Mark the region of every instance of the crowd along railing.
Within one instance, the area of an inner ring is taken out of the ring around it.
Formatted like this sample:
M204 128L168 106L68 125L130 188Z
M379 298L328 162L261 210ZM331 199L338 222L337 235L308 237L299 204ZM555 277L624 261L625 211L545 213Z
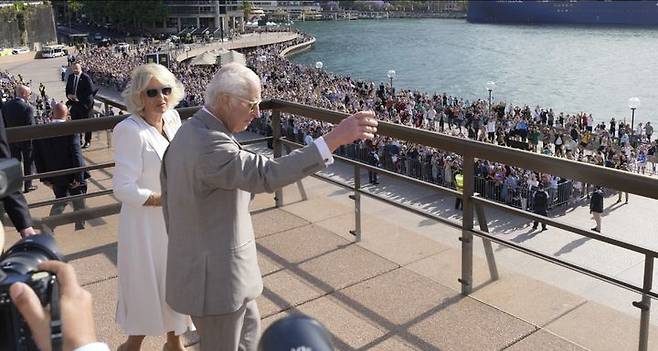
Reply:
M653 263L658 253L653 250L599 234L595 232L569 224L558 219L537 215L521 209L486 199L475 193L475 182L474 169L475 159L484 159L522 168L549 173L558 173L562 176L591 184L595 184L658 200L658 179L622 171L470 140L385 122L380 122L378 134L463 155L464 184L462 193L449 188L403 175L340 156L335 157L354 166L354 184L343 184L332 179L323 178L340 186L349 187L355 192L351 197L355 202L355 229L353 233L358 241L361 236L361 220L360 195L366 195L461 229L461 277L462 293L466 295L472 293L473 261L473 235L483 239L492 278L496 279L498 275L491 246L493 242L593 277L640 294L642 299L632 304L641 310L640 331L638 349L642 351L647 350L648 344L651 298L658 298L652 287ZM643 255L645 259L643 282L641 286L616 278L612 275L594 271L585 267L499 238L488 233L483 207L495 208L531 220L539 220L558 228ZM372 170L384 175L415 184L419 184L463 199L463 215L461 223L425 212L421 210L383 197L361 188L359 172L363 169ZM302 146L282 137L281 128L281 114L284 113L336 124L349 115L343 113L275 99L261 102L261 110L271 110L273 136L241 143L246 145L273 139L273 156L282 156L285 145L293 147ZM7 129L8 141L14 142L65 135L90 131L108 130L128 116L120 115L64 123L12 128ZM117 203L39 219L36 221L45 227L117 214L121 205ZM112 167L112 162L103 164L30 176L33 179L48 175ZM103 105L126 110L124 105L103 97L96 97ZM199 107L177 109L183 119L190 117ZM275 194L275 206L283 206L283 193L279 189ZM33 204L41 206L72 199L70 197ZM111 195L110 189L79 197ZM479 229L474 229L474 220L477 213Z

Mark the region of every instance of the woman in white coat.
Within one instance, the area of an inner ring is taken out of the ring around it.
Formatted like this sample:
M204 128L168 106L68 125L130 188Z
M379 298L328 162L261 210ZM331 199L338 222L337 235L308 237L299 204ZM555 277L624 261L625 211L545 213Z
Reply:
M118 265L119 281L116 320L123 332L129 336L127 341L119 347L120 351L139 350L145 335L168 335L163 350L184 350L180 335L193 327L190 317L175 312L167 304L165 298L165 278L167 247L168 240L160 200L160 177L161 161L165 151L181 124L178 112L173 109L184 96L183 86L166 67L156 64L146 64L136 68L132 73L131 80L123 95L128 111L133 114L115 126L113 136L115 144L113 186L115 196L122 202L118 233Z

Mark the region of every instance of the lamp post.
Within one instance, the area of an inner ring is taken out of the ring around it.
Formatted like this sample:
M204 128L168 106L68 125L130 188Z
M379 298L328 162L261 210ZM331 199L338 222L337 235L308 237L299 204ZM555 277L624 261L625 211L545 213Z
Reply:
M634 115L635 111L640 105L640 99L637 97L630 97L628 101L628 106L631 110L632 114L631 127L631 134L634 134L634 127L635 129L634 122Z
M393 81L396 76L396 71L394 70L389 70L387 73L387 77L389 78L390 82L391 92L393 92Z
M495 88L496 86L495 82L491 81L488 81L486 84L486 88L488 92L488 111L490 117L491 115L491 106L492 92Z

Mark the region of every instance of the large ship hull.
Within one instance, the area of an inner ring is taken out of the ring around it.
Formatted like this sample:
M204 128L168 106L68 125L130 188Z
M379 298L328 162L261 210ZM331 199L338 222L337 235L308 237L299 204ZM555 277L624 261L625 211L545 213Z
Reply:
M535 24L572 24L595 25L622 25L645 26L658 26L658 1L525 1L498 1L493 0L489 1L468 1L468 22L481 23L512 23Z

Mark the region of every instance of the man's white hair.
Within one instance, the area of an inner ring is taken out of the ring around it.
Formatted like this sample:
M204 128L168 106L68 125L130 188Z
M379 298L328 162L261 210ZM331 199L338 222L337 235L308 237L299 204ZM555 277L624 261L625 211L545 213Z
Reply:
M204 97L206 104L211 106L216 103L218 97L222 94L234 95L245 98L249 98L249 89L251 85L260 86L260 77L250 69L238 63L230 63L223 66L213 77L206 88Z

